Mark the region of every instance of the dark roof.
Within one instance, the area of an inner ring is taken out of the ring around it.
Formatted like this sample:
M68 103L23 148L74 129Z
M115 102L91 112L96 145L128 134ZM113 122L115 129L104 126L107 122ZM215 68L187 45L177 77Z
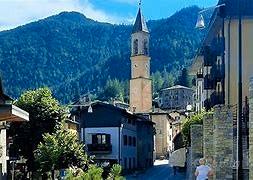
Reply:
M242 16L253 16L253 0L219 0L219 3L217 4L221 4L225 3L225 9L226 15L227 17L231 17L238 16L239 9L241 12ZM240 7L239 5L238 3L240 3Z
M138 12L134 25L132 32L133 33L140 32L144 32L149 33L146 22L143 15L142 16L141 9L139 8Z
M100 106L101 108L101 106L106 108L111 109L118 111L122 113L126 116L133 118L136 118L137 120L137 121L150 123L153 124L153 122L149 120L148 114L135 114L127 109L118 107L114 105L110 104L106 102L97 101L92 103L91 102L91 107L96 107ZM87 111L89 107L89 105L84 105L80 110L79 108L77 109L72 111L73 115L76 111L82 110L80 111Z

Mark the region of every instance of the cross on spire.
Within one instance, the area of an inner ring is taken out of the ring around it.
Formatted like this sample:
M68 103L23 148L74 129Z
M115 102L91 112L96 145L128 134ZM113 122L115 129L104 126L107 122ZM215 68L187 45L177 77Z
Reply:
M139 0L139 7L141 7L142 1L143 0Z

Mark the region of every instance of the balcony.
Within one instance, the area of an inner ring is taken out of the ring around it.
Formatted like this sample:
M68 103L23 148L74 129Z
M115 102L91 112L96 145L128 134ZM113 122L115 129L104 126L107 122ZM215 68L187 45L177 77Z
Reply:
M197 78L200 79L204 78L203 77L203 73L199 73L198 71L197 76Z
M215 82L222 82L220 81L224 80L225 77L224 68L223 66L217 67L217 65L215 66L213 66L211 70L211 77L214 81Z
M205 100L204 103L205 108L208 110L209 110L216 105L223 104L225 103L224 96L222 92L219 93L215 92L211 94L210 98Z
M215 92L212 94L211 95L210 100L211 98L211 103L212 107L216 105L223 104L225 103L224 96L222 92L219 93Z
M112 145L110 144L89 144L87 145L88 149L88 152L94 154L110 154L112 151Z
M210 46L206 46L204 49L204 66L212 66L216 61L217 55L216 57L215 51L212 50Z
M204 89L207 90L214 89L214 82L211 76L210 75L206 75L204 78Z
M215 47L214 45L214 50L217 56L222 56L224 54L225 44L225 38L221 37L217 39L216 38Z

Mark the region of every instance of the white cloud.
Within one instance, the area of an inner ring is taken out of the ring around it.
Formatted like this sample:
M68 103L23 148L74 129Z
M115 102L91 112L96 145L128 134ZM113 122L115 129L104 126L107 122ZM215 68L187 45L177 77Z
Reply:
M115 15L108 14L101 10L95 8L91 1L92 0L0 0L0 31L3 30L13 28L17 26L21 25L56 14L65 11L75 11L83 13L86 17L91 18L95 20L103 22L118 23L125 22L124 18L119 17Z

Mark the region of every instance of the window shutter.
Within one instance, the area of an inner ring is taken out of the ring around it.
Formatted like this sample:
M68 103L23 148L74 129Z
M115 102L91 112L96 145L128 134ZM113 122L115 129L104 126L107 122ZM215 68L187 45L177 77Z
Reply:
M106 136L106 143L111 144L111 136L112 135L108 134Z
M97 140L97 135L92 135L92 144L97 144L98 143Z

